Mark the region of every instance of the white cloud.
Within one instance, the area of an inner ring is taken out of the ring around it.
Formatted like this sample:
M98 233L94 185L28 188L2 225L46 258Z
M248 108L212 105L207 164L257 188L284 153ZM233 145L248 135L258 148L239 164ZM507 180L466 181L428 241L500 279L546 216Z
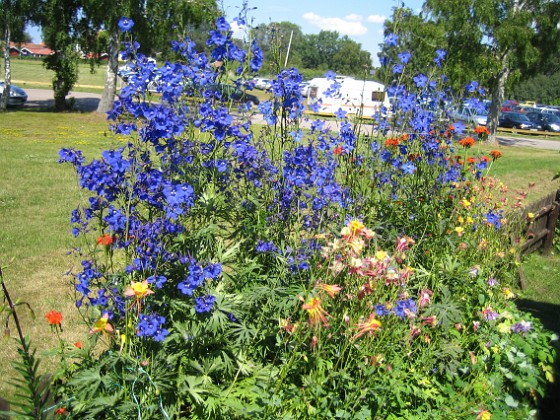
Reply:
M367 22L379 24L383 24L386 19L386 17L382 15L371 15L367 17Z
M235 21L231 21L233 22L229 22L233 33L232 35L234 38L241 39L246 39L247 37L247 26L245 25L240 25Z
M337 18L331 18L323 17L311 12L303 14L303 17L308 23L321 29L321 30L336 31L342 34L353 36L363 35L367 33L367 28L358 21L349 20L348 17L353 18L359 15L348 15L345 19Z
M355 14L349 14L343 19L350 22L359 22L363 21L363 17L361 15Z

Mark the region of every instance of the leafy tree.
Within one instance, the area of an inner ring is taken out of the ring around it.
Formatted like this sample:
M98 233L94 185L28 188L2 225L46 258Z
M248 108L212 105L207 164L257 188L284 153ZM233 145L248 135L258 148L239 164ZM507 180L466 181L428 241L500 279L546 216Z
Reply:
M45 0L41 12L41 19L44 40L47 46L55 52L44 59L46 68L55 72L52 84L54 92L55 108L61 112L70 108L65 98L78 80L79 46L79 41L87 29L86 22L79 15L82 3L78 0Z
M156 52L166 59L172 57L171 46L171 41L188 37L192 37L193 33L197 33L202 29L209 29L209 24L213 23L220 13L219 9L215 0L199 0L195 1L181 0L174 0L163 2L159 0L150 0L146 2L146 8L147 24L150 29L152 44L151 46L152 52ZM206 37L208 32L204 31Z
M304 68L327 70L329 69L339 73L363 77L365 69L369 69L372 63L370 53L361 49L361 44L355 42L347 36L339 37L339 33L335 31L320 31L319 34L312 34L304 36L304 47L302 53L302 63Z
M10 90L11 84L10 42L13 40L17 42L26 40L24 30L25 24L33 18L32 12L36 7L37 1L31 0L0 0L0 37L3 53L4 51L4 79L5 93L0 98L0 112L6 111L9 95L6 93Z
M265 72L277 73L283 68L286 63L291 67L300 67L302 64L302 57L305 47L304 35L300 27L293 23L285 21L281 22L272 22L268 24L263 24L251 29L250 38L256 40L264 55L265 59L262 67ZM290 49L288 54L288 45Z
M188 35L193 29L204 23L213 21L218 14L218 9L215 0L175 0L163 2L152 0L88 0L83 3L85 12L94 28L104 30L106 38L108 59L106 70L106 80L103 94L97 112L106 112L112 108L116 92L116 88L120 34L118 27L118 21L123 16L131 18L134 23L134 33L141 46L140 51L148 55L160 54L165 59L171 54L170 47L171 40Z
M399 47L398 51L385 43L381 44L379 56L381 67L377 73L377 78L387 85L391 84L398 76L400 83L410 84L412 77L419 73L425 73L427 68L431 68L438 49L445 48L446 44L444 29L433 21L427 21L422 14L415 14L412 9L405 7L394 7L391 18L385 21L384 37L394 34L398 36ZM408 70L401 75L393 72L393 65L401 63L398 54L406 51L411 54L410 62L406 64Z
M488 121L488 127L490 131L489 141L494 143L500 108L504 98L507 86L539 63L542 57L557 51L559 32L557 25L560 15L560 3L556 0L426 0L423 10L429 14L429 20L445 29L448 57L448 73L454 84L466 84L471 78L476 79L490 90L492 98Z
M361 44L358 43L345 36L338 41L338 48L332 59L332 67L334 70L343 74L358 75L361 73L365 75L369 74L372 62L370 53L361 49Z

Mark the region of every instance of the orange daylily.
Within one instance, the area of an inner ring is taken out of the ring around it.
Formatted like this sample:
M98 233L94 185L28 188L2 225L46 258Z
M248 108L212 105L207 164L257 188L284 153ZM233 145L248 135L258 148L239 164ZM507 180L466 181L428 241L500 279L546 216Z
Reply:
M369 333L369 335L373 335L382 325L380 321L375 318L375 313L372 313L369 318L366 322L357 324L358 332L351 339L356 339L360 337L366 333Z
M320 290L324 291L332 298L342 290L342 288L338 285L333 285L321 283L318 283L315 287Z
M327 317L330 316L324 309L321 305L321 299L317 297L312 297L306 304L302 305L302 309L306 310L309 315L309 322L312 326L316 326L321 322L324 327L328 327L329 323Z

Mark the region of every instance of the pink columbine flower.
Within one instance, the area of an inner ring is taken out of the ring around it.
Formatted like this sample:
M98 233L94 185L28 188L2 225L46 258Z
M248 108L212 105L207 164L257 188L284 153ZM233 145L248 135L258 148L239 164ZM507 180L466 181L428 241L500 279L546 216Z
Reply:
M419 296L418 301L420 308L422 308L426 306L431 304L431 297L433 293L430 289L426 288L424 288L419 292Z

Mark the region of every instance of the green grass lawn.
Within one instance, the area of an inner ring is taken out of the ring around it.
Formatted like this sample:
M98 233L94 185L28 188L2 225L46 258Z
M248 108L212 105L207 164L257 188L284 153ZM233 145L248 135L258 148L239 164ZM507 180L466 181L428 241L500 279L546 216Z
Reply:
M0 180L0 261L6 282L14 298L28 302L37 314L34 321L27 313L23 318L25 332L31 336L40 353L46 349L56 346L56 340L49 330L44 315L49 309L63 312L64 338L71 342L81 340L77 311L72 310L74 300L70 277L63 275L81 262L79 256L67 254L69 250L80 245L70 234L70 212L85 198L77 183L77 179L70 165L58 165L58 151L65 147L75 147L83 150L87 160L99 156L101 150L120 144L125 140L114 138L103 115L96 114L36 112L23 109L0 113L0 166L2 173ZM504 156L495 162L492 171L506 182L512 191L526 190L529 183L535 183L528 198L535 199L560 187L560 182L551 178L560 169L558 152L510 147L499 147ZM535 254L524 265L528 289L519 293L522 298L551 305L560 305L560 259L556 257L543 258ZM0 374L3 378L13 372L8 361L16 356L14 342L10 341L0 345ZM0 395L4 395L8 389L5 381L0 381Z
M41 59L25 59L11 58L12 82L23 88L36 88L51 89L52 80L54 76L54 72L46 69ZM83 60L79 65L79 79L73 91L79 91L102 92L105 82L105 61L92 66Z

